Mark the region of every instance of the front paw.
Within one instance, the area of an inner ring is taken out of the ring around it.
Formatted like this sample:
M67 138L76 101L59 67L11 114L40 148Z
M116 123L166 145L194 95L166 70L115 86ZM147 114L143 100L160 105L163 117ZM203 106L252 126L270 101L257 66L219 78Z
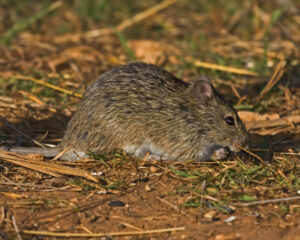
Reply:
M223 160L227 158L229 156L230 152L228 148L226 147L222 148L221 148L214 150L211 156L211 159L214 160Z
M147 161L163 161L170 160L170 159L164 156L159 155L155 154L149 154L147 157L146 155L144 159L147 159Z

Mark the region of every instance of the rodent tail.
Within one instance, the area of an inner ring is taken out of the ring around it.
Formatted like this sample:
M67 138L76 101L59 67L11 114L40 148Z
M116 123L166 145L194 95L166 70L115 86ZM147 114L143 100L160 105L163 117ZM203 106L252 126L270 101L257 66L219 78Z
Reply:
M46 156L44 157L52 158L57 156L60 152L61 151L57 148L49 148L45 149L37 147L12 147L2 146L1 145L0 150L5 151L13 152L21 154L40 154ZM73 149L69 149L68 151L64 152L64 154L58 158L61 160L68 161L75 161L79 160L83 158L88 158L89 156L82 151L75 150Z
M59 152L57 148L49 148L45 149L37 147L12 147L2 146L1 145L0 150L5 151L13 152L21 154L40 154L45 156L46 157L55 157Z

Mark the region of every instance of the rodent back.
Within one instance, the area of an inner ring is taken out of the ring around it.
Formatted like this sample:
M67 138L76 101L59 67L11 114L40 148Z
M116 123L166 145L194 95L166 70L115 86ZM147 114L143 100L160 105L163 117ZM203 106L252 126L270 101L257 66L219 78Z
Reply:
M114 132L118 132L118 136L113 136L102 145L107 145L107 141L118 141L118 139L128 137L131 135L125 130L135 128L135 132L138 130L141 135L146 131L154 133L150 129L165 122L166 117L171 119L174 114L174 110L171 105L176 106L177 101L185 102L179 95L188 87L188 84L178 79L168 72L153 65L142 63L135 63L117 67L105 73L87 88L84 97L80 103L76 112L68 125L62 146L68 145L67 144L85 147L88 145L95 145L92 138L98 133L102 137L106 129L110 129L111 134L105 133L111 136ZM98 131L101 127L101 132ZM99 144L104 141L99 141Z
M175 114L179 105L184 103L187 99L183 99L185 92L189 85L169 73L168 72L153 65L142 63L133 63L128 65L117 67L106 73L102 76L87 90L84 101L90 105L89 108L92 113L97 112L103 116L108 118L109 115L114 118L119 117L125 119L130 118L131 120L145 118L144 120L150 119L154 117L159 117L170 114Z

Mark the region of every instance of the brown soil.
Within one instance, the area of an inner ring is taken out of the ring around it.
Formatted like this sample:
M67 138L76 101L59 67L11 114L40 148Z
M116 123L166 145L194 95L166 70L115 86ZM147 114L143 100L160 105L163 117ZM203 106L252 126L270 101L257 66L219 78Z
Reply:
M236 207L234 212L230 214L217 213L212 219L203 217L210 210L204 201L203 209L195 208L181 208L180 204L188 198L189 194L173 194L176 186L181 185L183 180L172 177L164 168L167 163L163 165L156 163L143 165L140 161L133 168L131 164L123 169L118 169L116 173L126 186L120 191L116 190L105 194L101 194L101 189L86 192L80 186L71 184L77 179L72 178L50 179L33 172L35 180L28 181L32 184L36 184L36 187L15 187L2 185L1 187L2 233L6 233L9 239L16 235L11 223L11 216L14 216L20 230L34 230L41 229L53 232L87 232L100 233L135 231L179 227L184 226L185 230L177 232L154 234L147 236L113 237L113 239L245 239L299 239L300 233L299 222L300 212L290 210L291 212L283 216L278 213L278 205L268 204L249 207ZM24 169L16 169L8 165L12 174L20 175L20 171ZM121 201L126 206L109 206L113 201ZM223 221L232 215L237 219L227 224ZM102 171L103 167L91 166L94 172ZM23 235L23 239L33 239L33 236ZM107 170L108 173L116 170ZM23 173L25 178L28 173ZM34 201L39 201L35 206ZM42 239L50 239L46 237Z

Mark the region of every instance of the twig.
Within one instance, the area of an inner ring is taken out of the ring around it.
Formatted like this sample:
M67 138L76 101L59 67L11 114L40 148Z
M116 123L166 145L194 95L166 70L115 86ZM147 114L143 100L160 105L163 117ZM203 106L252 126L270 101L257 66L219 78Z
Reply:
M9 162L14 164L17 165L33 170L39 172L55 177L61 177L61 175L49 170L44 168L37 164L33 164L30 162L28 162L24 161L24 155L23 158L19 158L22 160L17 160L17 158L13 156L6 155L5 152L1 151L0 154L0 159L3 161Z
M81 229L85 231L86 231L86 232L91 234L92 232L88 227L82 224L81 224L77 227L75 228L77 229Z
M142 228L140 228L126 222L122 222L121 224L127 227L134 229L138 231L143 231Z
M16 206L23 205L21 206L28 205L40 205L44 204L44 202L40 200L34 201L30 200L26 201L17 201L15 200L11 202L6 201L4 202L0 202L0 205L9 206Z
M60 177L60 174L64 174L73 176L77 176L85 178L94 182L98 182L98 179L94 177L87 171L82 169L76 168L67 167L59 164L34 160L29 156L10 152L2 151L0 151L0 156L1 160L2 160L34 170L40 172L56 177Z
M184 225L183 227L179 227L162 229L148 230L142 231L122 232L101 233L57 233L53 232L41 231L23 230L22 233L26 234L35 235L46 236L65 237L82 237L86 238L95 237L116 236L120 236L139 235L156 234L161 233L177 231L181 231L185 230L185 229Z
M290 181L288 179L280 169L277 170L277 171L279 175L283 178L288 182Z
M262 204L273 203L285 201L291 201L300 199L300 196L295 196L291 197L281 198L265 200L251 202L249 203L232 203L232 205L241 206L247 206L258 205Z
M15 183L8 178L2 174L0 174L2 178L4 178L7 182L8 185L13 185L17 186L24 191L26 191L19 183ZM1 185L1 181L0 183Z
M18 240L22 240L20 233L20 232L16 223L15 218L16 217L12 216L12 221L15 231L17 235Z
M70 146L68 146L64 149L62 150L64 151L62 151L56 155L52 160L51 158L51 161L55 161L65 154L70 148Z
M63 188L59 188L50 186L46 186L38 184L21 183L9 182L4 182L0 181L0 185L12 185L17 186L21 188L21 186L26 187L43 188L47 188L47 190L52 190L59 191ZM26 191L23 187L22 190ZM2 177L4 177L3 175Z
M279 154L284 155L296 156L300 156L300 153L298 153L300 152L296 153L283 152Z
M265 164L264 160L260 157L254 153L248 150L241 146L238 146L240 149L255 157L257 159L264 164Z
M210 196L206 194L206 195L201 195L195 192L193 193L195 194L202 197L203 196L203 198L209 200L214 201L219 203L223 203L222 204L224 203L220 200Z
M150 155L150 152L147 152L145 156L142 161L142 166L144 166L146 162L147 162Z
M19 134L26 138L30 140L34 143L40 147L45 148L43 149L47 148L41 143L35 140L15 127L14 125L10 123L6 120L3 118L1 118L1 121L5 124L10 128L12 129Z
M232 83L229 84L229 85L231 88L236 97L237 97L240 101L241 97L234 84Z

